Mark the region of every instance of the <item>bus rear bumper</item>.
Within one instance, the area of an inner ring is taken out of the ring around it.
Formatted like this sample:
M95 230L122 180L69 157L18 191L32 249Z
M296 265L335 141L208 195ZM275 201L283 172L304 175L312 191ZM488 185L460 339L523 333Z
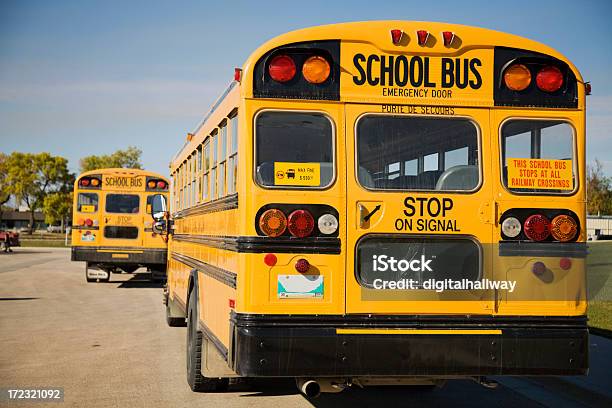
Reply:
M507 318L439 317L429 320L423 317L388 319L367 317L263 316L232 314L232 341L229 365L240 375L248 377L271 376L306 377L398 376L417 376L440 377L498 375L580 375L588 372L588 332L585 318Z
M151 265L166 265L167 259L167 249L163 248L158 249L152 248L131 248L109 247L75 247L73 246L71 250L71 261L84 261L99 264L128 264Z

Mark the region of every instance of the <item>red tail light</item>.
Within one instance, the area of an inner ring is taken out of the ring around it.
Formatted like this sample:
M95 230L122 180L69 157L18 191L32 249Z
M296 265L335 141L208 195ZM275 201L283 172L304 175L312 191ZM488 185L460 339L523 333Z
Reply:
M536 83L539 89L546 92L554 92L560 89L563 84L563 75L558 67L552 66L546 66L539 71L536 77Z
M268 69L271 78L276 81L282 83L287 82L294 78L296 71L296 66L294 60L290 57L286 55L279 55L274 57L269 64Z
M87 218L86 220L85 218L84 224L88 227L94 226L93 225L93 221L91 219Z
M289 231L292 235L296 237L301 238L309 236L313 232L314 226L314 219L310 212L306 210L295 210L289 215L288 220L288 227Z
M543 215L539 214L535 214L527 218L524 224L524 232L526 236L530 239L534 241L542 241L548 238L550 234L550 221Z
M89 186L90 182L91 181L87 178L83 178L85 179L81 179L80 184L85 187Z

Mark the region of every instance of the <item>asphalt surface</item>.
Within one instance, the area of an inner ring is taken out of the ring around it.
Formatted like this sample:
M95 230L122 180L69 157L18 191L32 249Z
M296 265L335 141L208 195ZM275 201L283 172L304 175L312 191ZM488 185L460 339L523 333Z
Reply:
M192 406L215 407L333 407L416 406L490 407L593 406L612 407L612 341L598 336L591 336L591 371L588 377L557 378L553 377L530 378L504 377L498 389L487 389L471 381L452 381L440 389L425 391L408 387L374 387L363 389L354 387L339 394L324 394L317 399L309 400L299 394L292 380L271 380L233 384L226 393L199 394L190 392L185 377L185 328L170 328L165 324L160 285L150 283L144 273L113 275L110 283L86 284L84 274L84 264L69 262L69 250L50 248L16 248L13 254L0 254L0 388L64 387L65 402L48 404L18 402L10 406L141 407L183 407ZM2 401L0 406L9 406L8 401Z

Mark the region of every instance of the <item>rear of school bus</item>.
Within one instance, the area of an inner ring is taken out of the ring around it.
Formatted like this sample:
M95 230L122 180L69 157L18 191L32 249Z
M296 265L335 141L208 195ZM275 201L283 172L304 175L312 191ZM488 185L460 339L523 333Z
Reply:
M389 21L332 25L296 31L270 41L254 52L243 67L240 88L241 133L237 223L239 235L230 250L239 252L235 297L227 300L214 314L202 299L209 326L205 333L238 376L296 376L306 393L340 390L348 384L424 384L457 377L480 379L486 375L573 375L587 372L587 343L585 279L585 86L576 68L555 50L519 37L482 29L439 23ZM230 313L229 332L210 328L224 327L225 312Z
M111 273L122 271L132 273L141 266L150 270L154 279L165 279L167 248L166 238L153 232L151 222L150 198L155 194L167 195L168 187L167 179L158 174L136 169L101 169L82 173L75 182L74 193L72 239L72 261L86 261L85 275L88 282L109 281Z

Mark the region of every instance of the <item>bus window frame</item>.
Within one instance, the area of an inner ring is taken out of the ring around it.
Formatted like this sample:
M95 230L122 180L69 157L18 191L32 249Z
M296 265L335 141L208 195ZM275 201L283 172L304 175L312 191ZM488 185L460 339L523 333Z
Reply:
M371 285L363 284L363 282L358 274L361 272L358 267L358 249L359 245L364 239L373 238L392 238L423 239L430 239L434 240L439 239L464 240L472 241L476 246L478 250L478 261L479 263L478 280L482 280L484 276L484 264L486 260L484 256L484 252L482 244L476 236L469 234L412 234L390 233L375 233L364 233L355 243L353 250L353 273L356 283L362 288L377 290ZM418 288L419 291L432 291L422 288Z
M259 187L268 190L286 190L319 191L323 191L331 189L335 184L337 180L337 168L338 164L337 151L337 128L332 116L327 112L323 110L282 109L270 108L265 108L256 112L253 116L253 146L252 150L253 164L251 177L254 184ZM257 168L257 120L260 115L269 112L296 113L311 113L320 114L326 118L331 124L332 147L332 166L333 172L331 180L327 185L318 187L292 186L266 186L259 183L256 178Z
M107 192L104 196L104 214L112 214L133 215L137 215L141 214L141 204L142 206L141 193L144 197L144 192L137 191L139 192ZM138 198L138 213L131 212L127 213L121 212L113 212L107 211L108 196L116 196L118 195L125 196L129 195L134 196ZM146 207L145 209L145 215L146 213Z
M498 161L499 179L501 187L508 193L512 195L523 196L553 196L570 197L575 195L580 188L580 183L578 159L577 136L577 132L575 127L570 119L563 117L539 117L509 116L500 122L498 130L498 149L499 153ZM572 131L572 168L575 185L573 190L566 193L560 192L532 191L534 192L522 192L512 191L506 184L503 179L504 157L503 150L504 150L502 130L507 122L516 120L543 121L549 121L562 122L568 125Z
M482 187L484 183L482 143L482 131L480 126L476 120L472 117L467 115L454 115L451 117L436 115L426 115L404 114L391 113L371 112L363 112L355 119L354 126L354 180L357 186L368 192L398 193L414 192L430 194L458 194L467 195L477 193ZM434 190L412 189L385 189L364 187L360 182L358 175L359 162L358 151L358 137L357 130L359 122L366 116L395 116L419 118L433 118L443 120L452 120L465 119L475 127L476 131L478 154L478 162L479 182L472 190Z

